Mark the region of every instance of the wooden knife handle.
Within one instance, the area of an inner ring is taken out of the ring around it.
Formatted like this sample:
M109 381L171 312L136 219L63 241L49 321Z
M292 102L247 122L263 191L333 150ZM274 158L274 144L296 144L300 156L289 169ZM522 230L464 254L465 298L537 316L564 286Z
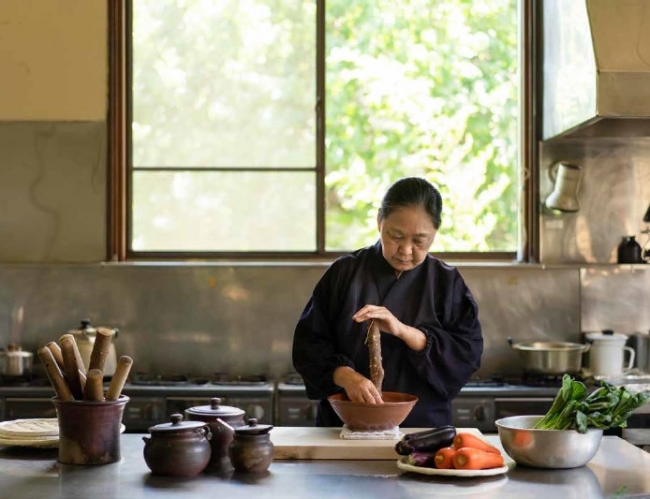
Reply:
M80 400L83 398L83 389L80 375L83 371L78 368L78 361L82 360L78 356L78 351L76 348L76 343L73 337L63 337L61 340L61 347L64 364L64 372L71 392L74 398Z
M98 401L100 402L104 400L103 383L103 374L101 370L97 369L89 369L86 376L86 382L84 392L84 400L91 401Z
M47 347L43 347L37 350L38 355L45 368L47 374L58 398L63 401L68 401L75 400L55 359L51 349Z
M95 339L89 362L89 370L94 369L99 369L103 374L106 360L109 355L113 332L103 328L98 328L96 332Z
M45 346L50 349L57 364L61 370L64 370L64 366L62 354L60 346L55 342L50 342Z
M125 355L120 357L110 384L106 397L106 401L113 401L118 399L121 393L133 363L133 359L130 357Z

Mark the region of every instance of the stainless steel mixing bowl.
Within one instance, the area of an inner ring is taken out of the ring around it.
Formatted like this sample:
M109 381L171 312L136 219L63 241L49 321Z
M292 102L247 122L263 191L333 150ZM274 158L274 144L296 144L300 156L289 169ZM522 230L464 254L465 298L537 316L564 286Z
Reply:
M501 443L505 451L517 464L537 468L554 468L558 469L573 468L585 465L592 459L598 450L604 431L597 429L589 429L584 435L575 430L542 430L532 429L536 422L544 416L539 415L529 416L516 416L503 418L495 421Z

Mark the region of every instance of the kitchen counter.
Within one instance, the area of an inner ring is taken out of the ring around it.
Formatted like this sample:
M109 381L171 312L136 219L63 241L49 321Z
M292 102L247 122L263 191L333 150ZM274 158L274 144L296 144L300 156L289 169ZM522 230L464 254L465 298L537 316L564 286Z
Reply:
M122 434L122 460L115 464L84 467L58 464L56 449L0 448L0 499L18 498L23 499L76 499L202 498L207 497L273 499L307 498L318 499L371 497L376 498L512 498L520 499L546 497L553 498L650 497L650 455L617 437L604 437L599 451L587 466L571 470L538 470L515 466L506 474L492 477L462 479L450 477L437 477L406 473L397 468L395 460L353 461L274 461L268 472L260 476L235 473L204 475L190 479L151 476L142 456L143 442L139 434ZM498 436L485 437L500 448Z

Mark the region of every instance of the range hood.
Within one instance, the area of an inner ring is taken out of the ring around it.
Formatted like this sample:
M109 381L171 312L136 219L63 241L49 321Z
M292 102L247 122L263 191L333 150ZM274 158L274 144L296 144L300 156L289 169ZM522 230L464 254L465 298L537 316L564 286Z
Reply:
M543 0L543 80L542 84L543 106L543 139L574 137L650 137L650 0Z

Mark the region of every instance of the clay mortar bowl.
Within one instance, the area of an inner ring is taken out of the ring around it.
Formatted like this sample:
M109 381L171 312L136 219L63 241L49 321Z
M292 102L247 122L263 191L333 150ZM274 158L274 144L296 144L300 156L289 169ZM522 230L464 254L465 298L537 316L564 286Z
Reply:
M359 431L378 431L391 429L400 425L406 418L418 400L416 396L405 393L384 391L382 395L384 404L372 404L350 401L345 393L341 393L330 396L328 399L332 407L341 420L352 430Z

